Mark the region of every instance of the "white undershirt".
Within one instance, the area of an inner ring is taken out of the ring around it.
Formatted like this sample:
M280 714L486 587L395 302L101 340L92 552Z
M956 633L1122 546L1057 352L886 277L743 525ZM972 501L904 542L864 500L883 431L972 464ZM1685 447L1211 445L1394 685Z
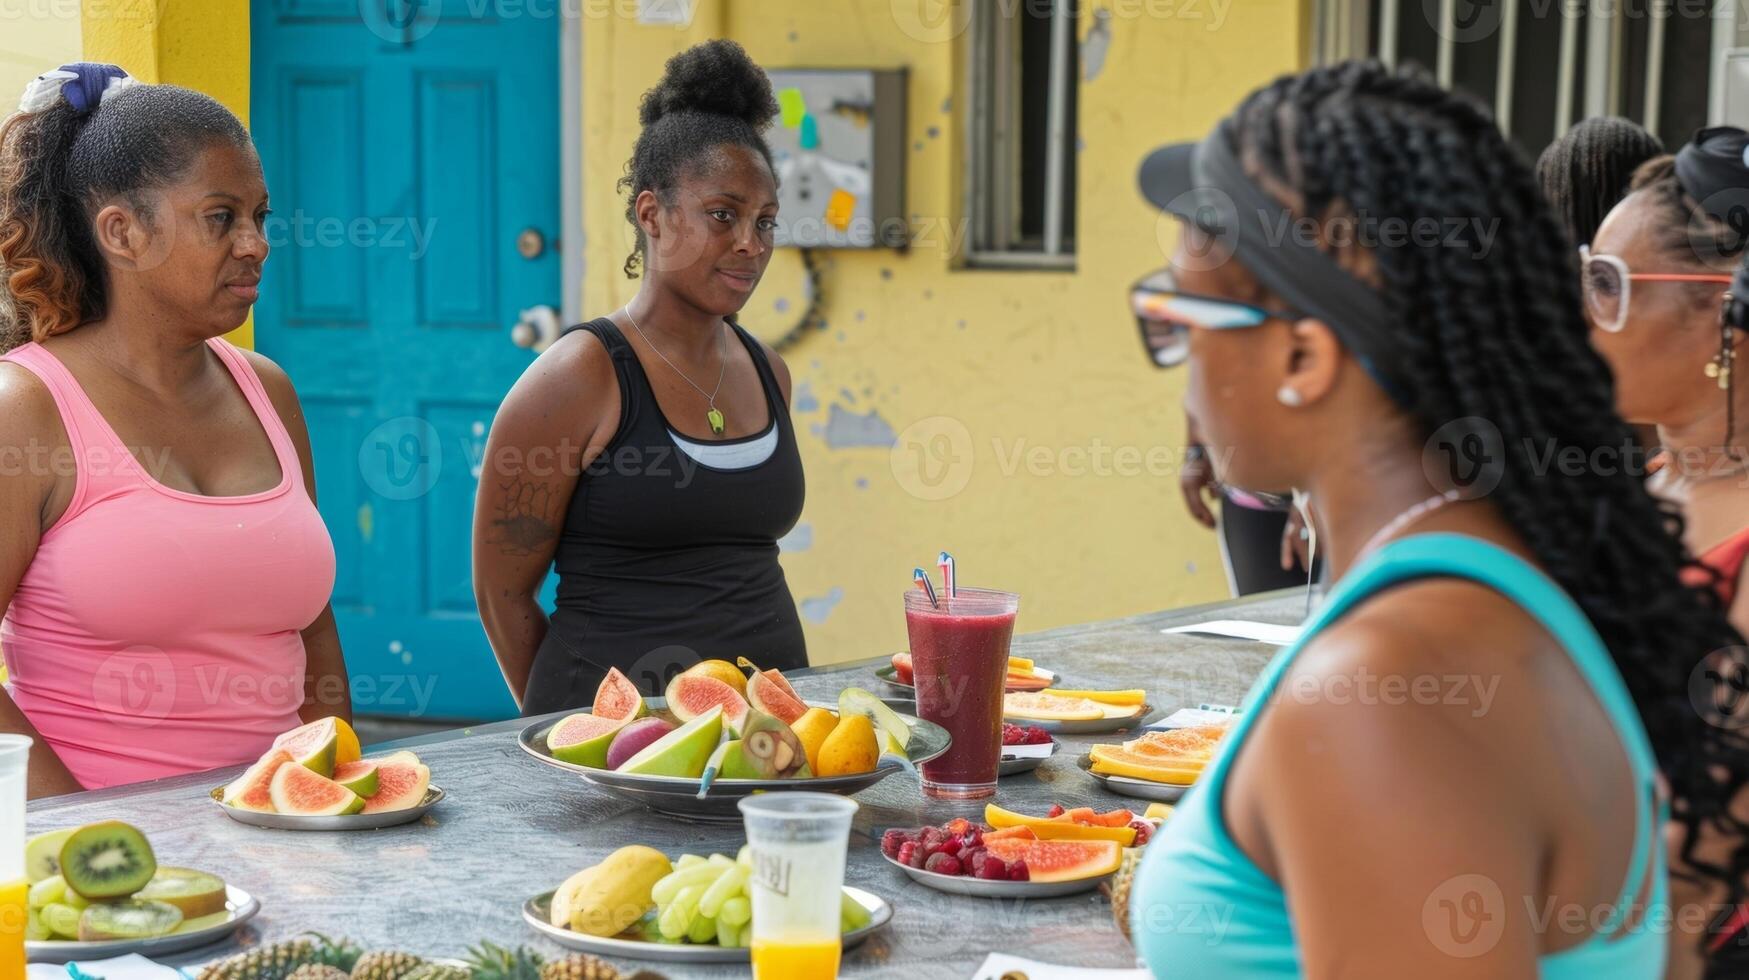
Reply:
M775 420L765 432L755 439L725 444L701 443L693 441L671 429L668 433L678 448L697 463L719 470L747 469L764 463L772 456L779 442L779 433Z

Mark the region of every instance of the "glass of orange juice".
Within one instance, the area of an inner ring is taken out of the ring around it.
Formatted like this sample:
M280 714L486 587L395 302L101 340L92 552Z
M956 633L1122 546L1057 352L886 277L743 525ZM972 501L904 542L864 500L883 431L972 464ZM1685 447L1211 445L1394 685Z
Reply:
M752 899L751 954L754 980L831 980L836 977L841 953L840 913L848 837L857 802L838 795L808 792L774 792L740 799L753 868L749 884Z
M0 735L0 977L23 977L25 969L25 936L28 912L27 902L28 886L24 859L26 799L26 769L32 739L19 735Z

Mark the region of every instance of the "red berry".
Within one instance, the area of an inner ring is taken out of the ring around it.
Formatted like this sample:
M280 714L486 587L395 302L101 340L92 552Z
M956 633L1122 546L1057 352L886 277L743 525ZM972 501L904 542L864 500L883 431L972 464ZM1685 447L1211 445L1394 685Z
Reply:
M962 866L957 858L949 854L937 852L925 862L924 869L930 872L952 876L956 876L962 873Z
M1047 744L1052 740L1050 734L1040 728L1034 727L1029 727L1026 733L1026 744Z
M957 856L961 849L962 845L962 838L956 837L948 837L936 850L937 853L953 856Z
M1059 804L1052 804L1047 813L1047 818L1055 818L1062 815L1067 811Z
M977 869L976 876L981 879L992 880L1006 880L1008 876L1008 870L1006 865L1001 859L986 853L985 858L980 868Z
M906 834L900 829L889 829L882 834L881 845L882 853L888 857L896 857L901 847L906 841Z
M959 856L963 864L975 875L980 871L985 861L989 859L988 852L981 847L977 847L963 853Z
M918 846L914 841L907 840L901 843L894 855L895 860L902 864L909 864L912 855Z
M1030 873L1024 859L1018 859L1008 866L1008 880L1015 881L1026 881L1030 880Z
M1154 832L1154 826L1146 820L1136 819L1128 825L1137 831L1133 846L1141 847L1147 844Z
M973 848L982 847L983 843L983 832L975 829L966 833L961 839L964 847Z

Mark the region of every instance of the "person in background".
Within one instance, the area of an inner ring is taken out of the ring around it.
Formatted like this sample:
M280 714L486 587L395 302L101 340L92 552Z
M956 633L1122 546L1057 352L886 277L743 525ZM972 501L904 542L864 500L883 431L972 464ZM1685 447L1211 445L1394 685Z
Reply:
M1693 699L1724 688L1697 669L1717 650L1743 644L1713 591L1683 580L1698 565L1672 533L1682 516L1621 466L1547 467L1548 454L1594 459L1627 441L1608 367L1589 341L1573 253L1525 161L1478 101L1440 89L1423 71L1349 61L1282 77L1252 94L1200 144L1157 149L1141 166L1143 195L1184 224L1142 340L1155 363L1187 363L1187 403L1223 479L1240 485L1305 487L1316 504L1331 590L1298 641L1272 660L1198 780L1144 852L1128 906L1139 953L1159 977L1534 977L1550 980L1690 980L1706 962L1703 936L1641 921L1670 897L1664 836L1714 835L1717 861L1684 866L1733 902L1744 895L1749 827L1730 805L1749 780L1749 736L1706 721ZM1447 449L1486 440L1496 449L1457 482ZM1451 214L1480 222L1433 247L1414 242L1414 228L1451 230ZM1221 936L1183 928L1185 909L1221 910ZM1476 684L1463 692L1436 679L1462 676ZM1490 440L1443 439L1453 426ZM1411 236L1386 234L1384 222L1407 222ZM1284 221L1310 233L1279 236Z
M1583 256L1583 294L1595 344L1617 375L1617 410L1629 420L1656 425L1659 453L1652 461L1651 490L1682 509L1685 542L1716 577L1716 586L1740 632L1749 629L1749 429L1742 420L1749 411L1749 385L1739 379L1736 361L1749 328L1743 305L1749 301L1749 238L1739 216L1749 212L1749 135L1736 128L1705 129L1673 156L1661 156L1638 168L1630 194L1609 212Z
M1187 420L1187 451L1178 482L1191 517L1204 527L1219 530L1221 553L1230 590L1235 597L1308 584L1314 576L1307 570L1309 532L1301 514L1290 499L1222 485L1214 476L1214 466L1196 431L1194 420ZM1135 292L1139 302L1147 303L1146 293ZM1218 502L1218 515L1209 504Z
M8 313L0 321L0 448L0 641L9 678L0 700L0 730L33 736L29 791L34 798L249 762L300 721L351 716L345 665L329 601L335 574L333 545L316 508L309 439L292 384L273 362L221 340L250 314L269 249L262 225L269 211L261 167L248 133L233 113L201 93L170 85L139 85L113 65L78 63L38 77L0 133L0 289Z
M768 78L734 42L717 39L672 57L659 84L643 96L642 128L623 182L638 243L625 271L645 270L641 289L624 309L569 330L537 359L509 393L490 431L474 523L474 584L484 624L507 684L527 715L589 704L608 669L619 668L648 693L660 694L669 678L700 660L750 658L761 668L805 667L807 659L798 613L779 563L777 541L797 523L804 500L804 475L788 409L791 379L782 358L734 323L770 261L778 204L771 153L761 133L778 109ZM550 567L559 573L557 605L550 620L535 596Z

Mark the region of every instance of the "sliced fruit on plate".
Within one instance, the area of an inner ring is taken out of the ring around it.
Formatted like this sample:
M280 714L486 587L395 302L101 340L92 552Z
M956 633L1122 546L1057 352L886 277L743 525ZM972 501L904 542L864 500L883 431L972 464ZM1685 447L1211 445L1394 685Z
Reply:
M851 686L842 691L838 701L840 719L848 715L862 715L868 718L878 731L886 733L898 747L902 755L908 748L912 730L899 714L867 690Z
M722 709L714 707L656 740L624 763L618 771L632 774L672 776L696 778L702 775L706 764L720 742L722 726Z
M1192 766L1176 765L1158 758L1140 754L1121 746L1105 745L1093 745L1090 750L1091 770L1102 775L1120 776L1173 785L1190 785L1199 777L1204 767L1200 764Z
M549 731L546 740L547 748L554 758L566 763L597 768L605 767L609 748L616 736L628 723L627 719L619 717L605 717L588 713L577 713L565 717Z
M736 736L743 735L750 707L746 698L731 685L715 677L682 673L671 680L664 691L667 707L683 724L701 715L713 707L721 707L724 726Z
M369 797L377 793L380 785L379 762L360 760L337 765L333 777L336 782L362 797Z
M1174 808L1171 804L1160 802L1153 802L1148 805L1143 815L1143 819L1156 820L1163 820L1171 816Z
M327 717L304 725L282 734L274 740L273 747L285 749L300 764L326 778L331 777L335 767L340 761L340 720L333 717Z
M1034 817L1007 810L994 804L988 804L985 813L985 822L1000 829L1027 827L1040 840L1111 840L1122 846L1129 846L1134 843L1136 831L1128 825L1133 816L1128 810L1115 811L1109 816L1113 821L1119 813L1125 818L1122 824L1112 825L1106 822L1107 816L1094 814L1089 808L1083 811L1070 811L1058 817ZM1099 822L1080 822L1072 815L1084 815Z
M616 668L610 668L597 690L591 713L599 717L630 721L648 714L647 707L636 685Z
M1084 699L1066 698L1040 693L1010 693L1004 697L1004 717L1048 721L1091 721L1107 717L1104 705Z
M1123 849L1117 842L1104 840L1029 840L1014 838L991 840L987 834L984 839L986 851L1007 863L1023 861L1033 882L1055 882L1076 880L1109 874L1117 870L1122 860Z
M60 852L66 841L74 832L72 828L37 834L26 843L25 860L28 879L33 884L60 873L59 858Z
M78 935L81 942L97 942L113 940L151 938L173 932L183 921L183 913L174 906L158 901L128 900L124 901L96 903L84 910L79 921Z
M286 765L276 771L270 784L270 794L275 810L282 814L306 816L335 816L355 814L364 809L365 801L355 793L334 781L301 766Z
M1043 692L1065 698L1079 698L1114 705L1142 705L1146 699L1146 691L1139 689L1117 690L1077 690L1048 688Z
M1185 765L1204 763L1212 758L1215 747L1230 727L1225 725L1191 727L1166 731L1147 732L1123 744L1124 748L1137 754Z
M186 868L160 867L151 881L133 897L143 901L157 901L174 906L181 912L184 920L195 919L226 910L227 893L225 883L214 875Z
M753 674L749 679L747 700L752 707L776 718L787 725L793 724L807 711L807 707L777 671L773 670Z
M894 680L901 685L914 686L914 665L910 654L901 652L893 655L891 661L894 671Z
M624 763L650 744L673 730L676 726L662 718L651 716L628 723L615 734L606 755L605 767L610 770L618 770Z
M995 840L1010 839L1035 840L1039 839L1039 835L1030 827L1017 825L994 830L981 834L981 839L987 842Z
M362 813L371 814L409 809L422 804L429 788L430 770L411 753L404 752L377 760L379 784L377 792L364 801Z
M738 664L745 669L764 676L778 685L792 697L800 701L800 696L793 688L777 668L766 669L762 671L751 661L744 656L737 659Z
M704 660L682 672L688 675L714 677L727 683L744 697L746 688L746 675L736 665L724 659Z
M131 825L116 820L85 825L75 830L64 843L59 858L61 874L69 889L86 899L97 901L130 896L146 885L157 871L157 865L153 849L143 833Z
M1007 669L1009 673L1019 673L1023 674L1033 672L1036 668L1035 662L1029 658L1025 658L1010 656L1008 659L1008 665Z
M226 787L221 798L224 804L235 808L261 812L273 812L274 808L269 791L272 778L281 766L296 763L291 754L283 748L276 748L271 750L241 776Z
M1130 810L1121 808L1103 813L1099 813L1088 807L1080 807L1065 811L1053 819L1085 824L1090 826L1117 827L1128 826L1135 818L1135 814Z

